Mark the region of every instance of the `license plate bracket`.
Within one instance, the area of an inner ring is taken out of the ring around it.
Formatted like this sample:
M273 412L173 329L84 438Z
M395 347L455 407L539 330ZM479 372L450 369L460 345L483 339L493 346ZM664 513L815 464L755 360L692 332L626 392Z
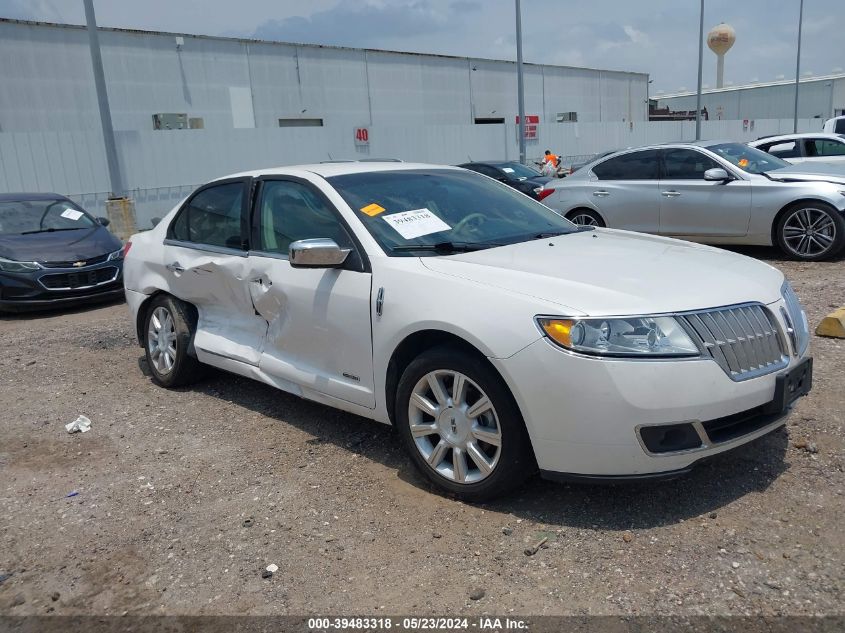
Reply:
M784 410L799 398L809 393L812 387L813 358L807 358L790 370L777 376L774 398L769 406L770 412L780 412Z

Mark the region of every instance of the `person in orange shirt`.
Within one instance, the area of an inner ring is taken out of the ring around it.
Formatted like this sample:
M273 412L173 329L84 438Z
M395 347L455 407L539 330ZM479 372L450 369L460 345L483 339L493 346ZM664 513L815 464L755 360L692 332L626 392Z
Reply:
M544 154L543 163L551 163L553 167L557 167L559 163L558 157L549 150L547 149Z

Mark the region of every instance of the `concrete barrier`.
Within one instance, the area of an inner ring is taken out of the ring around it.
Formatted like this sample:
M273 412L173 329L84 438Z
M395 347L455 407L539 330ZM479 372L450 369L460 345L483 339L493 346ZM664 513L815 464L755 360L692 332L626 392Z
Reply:
M845 339L845 307L842 307L824 317L816 329L816 334L820 336L839 338Z

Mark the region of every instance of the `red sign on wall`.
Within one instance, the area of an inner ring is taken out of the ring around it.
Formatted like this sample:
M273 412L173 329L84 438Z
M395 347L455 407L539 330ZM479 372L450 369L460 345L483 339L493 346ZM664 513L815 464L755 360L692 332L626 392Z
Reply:
M525 126L525 140L536 140L538 137L539 119L539 115L526 115ZM518 127L519 124L519 118L518 114L515 118L515 122Z
M354 129L354 137L356 146L369 146L369 132L368 128L364 127L359 127Z

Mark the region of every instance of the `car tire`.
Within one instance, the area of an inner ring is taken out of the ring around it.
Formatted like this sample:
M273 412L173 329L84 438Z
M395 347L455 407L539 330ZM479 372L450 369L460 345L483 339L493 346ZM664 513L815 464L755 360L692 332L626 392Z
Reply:
M566 214L566 218L575 224L583 226L606 227L606 224L599 214L589 209L582 208L573 210Z
M789 258L806 261L816 261L832 258L845 247L845 217L834 208L824 203L807 201L794 205L780 215L775 229L777 245Z
M202 375L201 364L190 352L195 331L195 321L192 317L188 305L169 295L160 295L153 299L147 310L143 331L146 360L153 380L162 387L171 388L187 385L199 379Z
M503 380L487 361L454 347L442 346L425 351L407 366L398 384L394 419L401 439L412 460L426 478L440 488L466 501L478 502L501 495L523 483L537 468L524 422L516 402ZM436 395L432 380L436 382L440 392Z

